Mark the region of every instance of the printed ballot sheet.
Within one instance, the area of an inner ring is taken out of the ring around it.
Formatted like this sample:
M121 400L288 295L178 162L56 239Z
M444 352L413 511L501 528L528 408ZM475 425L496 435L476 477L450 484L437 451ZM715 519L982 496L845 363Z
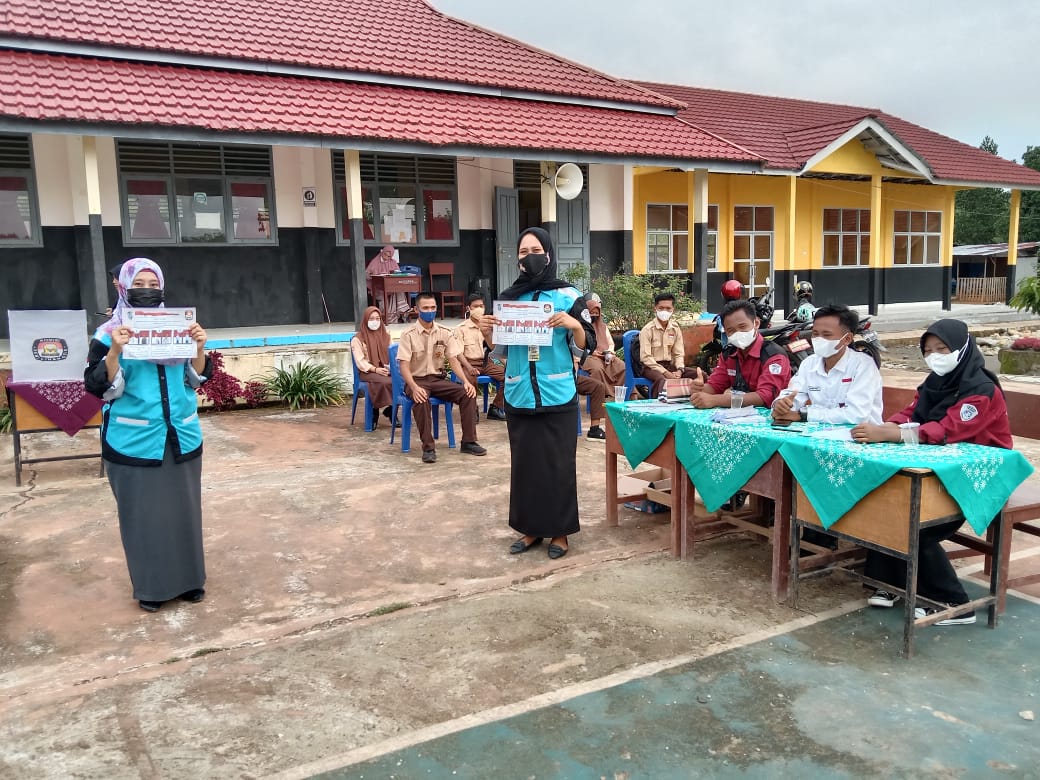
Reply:
M494 300L493 305L493 314L502 323L493 327L493 341L495 345L527 345L548 346L552 344L553 328L547 324L553 313L552 303L547 301L504 301Z
M130 309L125 313L124 322L134 332L128 344L123 349L123 355L129 359L151 361L182 358L191 359L197 355L197 347L188 330L195 321L196 311L194 307L185 308L156 308Z

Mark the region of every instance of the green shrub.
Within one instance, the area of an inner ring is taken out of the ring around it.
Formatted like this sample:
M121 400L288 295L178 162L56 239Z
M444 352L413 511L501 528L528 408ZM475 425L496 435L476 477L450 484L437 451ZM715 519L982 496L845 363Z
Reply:
M7 406L0 408L0 433L6 433L10 432L12 425L12 418L11 409Z
M1040 270L1037 275L1026 279L1019 283L1016 293L1009 302L1010 306L1020 310L1027 310L1034 314L1040 314Z
M344 400L343 386L340 378L333 373L329 366L308 361L289 368L275 368L259 378L268 394L277 396L287 403L292 411L308 404L313 407L342 404Z
M655 274L635 275L618 273L610 277L590 279L587 266L575 266L564 272L564 278L584 293L596 292L602 300L602 315L611 331L624 331L641 328L654 318L654 297L661 292L669 292L675 295L675 318L682 321L684 315L694 315L702 310L701 303L690 296L685 290L685 277L668 274Z

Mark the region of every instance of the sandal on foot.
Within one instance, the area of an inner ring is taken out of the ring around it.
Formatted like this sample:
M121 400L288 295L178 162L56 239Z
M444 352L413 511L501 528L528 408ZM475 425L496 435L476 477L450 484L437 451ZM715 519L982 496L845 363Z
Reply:
M541 537L537 537L531 542L529 544L525 542L523 538L518 539L510 546L509 551L510 554L516 554L523 553L536 546L540 545L543 540Z

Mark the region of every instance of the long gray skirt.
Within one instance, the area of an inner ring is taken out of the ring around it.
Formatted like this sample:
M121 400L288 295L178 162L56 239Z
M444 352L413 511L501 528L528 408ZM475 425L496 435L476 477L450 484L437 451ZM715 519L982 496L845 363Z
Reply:
M169 601L190 590L204 587L206 580L202 536L201 487L201 456L180 464L174 462L172 449L168 443L161 467L141 467L105 462L106 473L117 502L121 538L133 587L133 598L148 601Z
M549 538L570 535L580 531L576 479L576 437L578 406L574 404L563 411L530 415L511 413L507 405L507 424L511 456L511 480L509 526L521 534Z

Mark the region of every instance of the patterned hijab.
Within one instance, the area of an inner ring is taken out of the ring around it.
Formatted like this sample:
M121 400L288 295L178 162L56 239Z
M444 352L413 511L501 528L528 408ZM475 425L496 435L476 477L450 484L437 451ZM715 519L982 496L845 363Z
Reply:
M391 339L385 323L378 308L374 306L370 306L364 310L361 320L357 324L357 337L364 346L367 359L376 367L389 367L389 347ZM369 329L367 323L373 314L380 315L380 328L375 331Z
M113 329L122 324L127 309L131 308L127 300L127 291L131 286L137 274L144 270L152 271L159 281L160 289L165 289L164 275L159 266L151 260L143 257L136 257L125 261L118 273L118 300L113 310L111 318L100 326L99 331L106 333L111 333ZM159 307L165 307L161 303Z
M931 372L917 390L918 400L913 413L914 420L922 423L942 420L949 407L968 396L981 395L992 398L999 381L995 375L985 368L985 360L964 322L954 319L941 319L931 325L921 336L920 345L923 354L925 340L928 335L933 335L939 339L952 351L960 351L960 357L956 368L943 377Z

